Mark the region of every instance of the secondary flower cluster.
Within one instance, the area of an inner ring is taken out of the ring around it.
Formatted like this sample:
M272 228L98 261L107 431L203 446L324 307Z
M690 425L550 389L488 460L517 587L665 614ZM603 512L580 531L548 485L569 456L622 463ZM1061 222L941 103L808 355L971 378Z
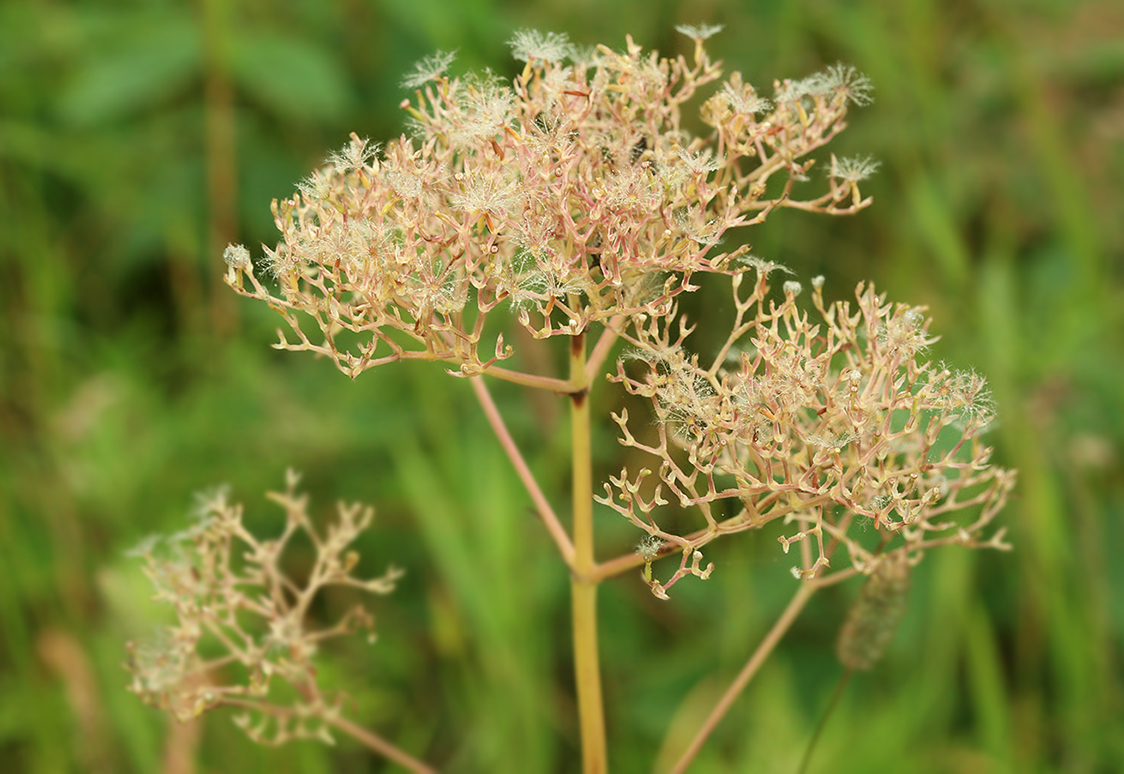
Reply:
M365 581L351 576L360 557L347 548L374 518L371 507L339 505L339 520L322 535L310 523L306 497L295 493L299 476L289 471L286 492L270 495L286 512L285 530L274 540L257 540L242 524L242 506L229 504L222 489L202 499L196 525L164 540L151 539L134 552L145 560L145 572L157 588L156 599L171 605L177 620L154 642L130 645L131 690L145 701L186 721L222 704L244 709L236 722L258 741L278 743L294 737L316 736L330 740L326 722L338 709L317 685L313 659L321 641L362 629L373 631L373 617L361 606L354 607L330 628L310 629L306 619L313 600L328 586L347 586L375 594L390 594L402 572L392 567L381 577ZM302 532L313 544L317 555L306 580L300 583L286 576L279 563L290 541ZM275 677L295 689L283 704L273 686Z
M286 319L294 338L281 334L280 348L314 351L332 357L340 369L353 376L379 363L408 358L439 360L474 375L512 354L502 335L484 330L489 311L509 301L522 325L538 338L581 333L594 321L622 325L670 315L675 297L689 290L695 272L727 272L740 251L713 250L727 229L759 222L778 206L840 214L854 212L870 203L859 194L858 182L877 166L868 161L831 158L825 193L803 200L794 191L814 163L805 157L841 132L849 105L869 102L869 82L852 68L840 65L803 80L776 82L772 98L763 97L734 71L700 107L709 137L694 137L681 126L681 111L702 86L722 78L718 64L709 59L702 40L717 28L682 28L695 42L693 63L645 52L630 39L622 53L603 46L581 53L562 36L520 32L511 43L524 68L509 87L490 74L456 78L444 74L453 56L439 54L420 63L405 84L416 89L416 100L401 103L412 118L412 132L379 149L357 136L272 211L283 240L265 255L265 268L280 282L277 295L261 282L246 248L229 247L227 282L242 294L265 300ZM320 334L312 337L301 325L302 314L314 318Z
M687 573L707 577L713 566L702 567L701 547L724 534L759 528L778 520L787 527L779 539L786 554L797 543L801 555L792 572L799 578L819 577L830 568L871 574L888 553L901 551L915 563L928 548L948 543L1003 548L1002 530L985 538L984 530L1004 504L1016 478L1014 472L987 464L991 451L980 438L994 417L985 380L973 372L953 370L922 358L932 341L923 309L889 303L871 287L859 284L856 305L843 301L825 306L821 277L813 281L812 301L818 321L797 305L800 283L784 282L783 301L768 298L768 275L775 266L755 260L756 280L744 291L746 274L732 276L736 317L731 334L708 367L681 346L690 331L681 321L676 335L658 319L638 332L636 358L649 363L643 375L633 376L623 361L615 378L631 393L651 399L658 422L656 439L646 443L631 432L627 412L615 417L623 433L622 443L652 455L659 482L645 487L651 469L612 479L603 501L649 534L638 549L647 561L646 577L657 597ZM670 526L669 500L701 514L699 529L685 532ZM651 577L651 561L661 553L681 552L679 569L663 584ZM965 508L975 515L966 521L955 516ZM871 525L879 537L863 533Z

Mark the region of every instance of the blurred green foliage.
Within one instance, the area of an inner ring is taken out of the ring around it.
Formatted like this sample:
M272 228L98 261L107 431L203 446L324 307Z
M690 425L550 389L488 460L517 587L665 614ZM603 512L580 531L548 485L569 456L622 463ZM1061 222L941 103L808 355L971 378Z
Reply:
M814 772L1112 772L1124 770L1124 462L1124 276L1124 14L1116 0L745 1L559 0L527 5L494 0L134 2L7 3L0 7L0 401L0 770L18 772L369 771L387 768L351 743L258 749L220 715L180 728L124 692L123 643L154 625L146 584L124 551L149 533L180 529L196 490L229 481L257 530L277 529L276 513L262 495L293 465L326 516L335 497L376 503L380 515L362 550L371 576L393 561L410 572L396 595L378 603L379 644L343 646L324 665L350 692L358 719L447 771L573 771L576 739L568 667L567 581L512 474L463 383L417 363L376 370L351 383L323 361L269 350L274 324L269 310L238 302L220 283L222 245L274 243L268 207L352 131L377 139L402 131L400 76L436 48L460 50L455 68L515 72L504 41L520 26L567 32L576 43L622 45L626 33L666 54L690 49L675 23L725 23L710 50L759 86L843 59L865 71L878 86L876 105L856 113L835 151L874 154L884 165L867 189L876 204L856 218L831 220L784 211L749 236L757 253L808 277L824 273L836 298L867 276L898 299L931 307L939 356L989 375L1004 421L995 434L997 459L1022 471L1017 500L1004 516L1017 550L1005 555L936 554L921 567L905 624L883 666L853 682L817 753ZM602 647L615 769L646 772L681 746L792 591L772 534L715 543L713 580L682 584L667 604L627 577L604 586ZM816 598L692 770L707 772L792 771L839 674L831 646L852 586ZM559 408L499 385L500 405L550 491L566 491L564 438L533 445ZM634 535L605 515L605 539L625 551ZM598 444L605 471L619 462L608 429Z

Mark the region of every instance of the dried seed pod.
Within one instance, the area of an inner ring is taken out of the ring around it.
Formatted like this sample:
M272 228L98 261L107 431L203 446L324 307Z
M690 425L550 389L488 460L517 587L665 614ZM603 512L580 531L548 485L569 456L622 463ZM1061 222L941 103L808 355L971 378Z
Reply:
M856 670L869 670L883 655L905 612L910 581L910 564L904 551L896 551L882 557L874 573L870 575L841 630L836 653L845 668Z

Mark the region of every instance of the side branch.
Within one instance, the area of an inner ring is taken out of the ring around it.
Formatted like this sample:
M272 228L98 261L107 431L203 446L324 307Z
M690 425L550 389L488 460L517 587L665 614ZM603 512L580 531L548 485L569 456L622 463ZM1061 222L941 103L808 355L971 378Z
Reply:
M561 394L568 394L575 389L573 383L569 380L564 380L555 378L524 373L496 366L491 366L484 373L495 378L529 387L551 391Z
M568 535L556 516L510 434L498 410L482 377L472 377L470 381L477 398L497 438L511 462L534 504L537 513L554 542L567 566L572 568L574 560L574 546Z

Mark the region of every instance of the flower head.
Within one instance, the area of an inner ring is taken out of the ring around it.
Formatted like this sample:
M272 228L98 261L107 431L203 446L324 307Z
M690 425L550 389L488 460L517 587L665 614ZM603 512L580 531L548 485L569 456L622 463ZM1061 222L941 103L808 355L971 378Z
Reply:
M299 477L290 472L285 492L270 495L286 511L286 528L278 539L260 540L244 528L241 507L228 501L226 487L213 490L197 498L194 525L163 540L149 539L134 552L145 560L145 571L156 588L156 599L171 605L176 622L145 642L130 645L131 690L149 704L171 711L179 720L187 720L231 700L251 715L261 715L262 723L239 723L261 741L280 742L295 736L325 736L324 716L335 711L334 700L319 688L313 658L324 640L361 629L373 630L373 618L359 605L330 627L314 627L305 616L311 604L324 588L348 586L371 593L389 594L402 572L392 567L380 578L364 580L352 575L359 558L349 546L373 520L371 508L340 505L337 523L322 533L312 525L306 498L295 491ZM298 582L286 576L281 563L290 539L303 532L317 549L317 557L305 582ZM271 688L276 680L300 687L299 706L279 711ZM280 721L268 739L262 737L266 717L302 718L299 723L286 725ZM236 663L243 678L231 680L224 667Z
M839 178L852 183L857 183L868 178L877 171L881 164L870 157L848 157L838 158L832 155L830 173L831 177Z
M761 264L747 294L743 274L733 277L734 303L740 323L710 366L684 352L682 334L673 339L659 321L642 330L634 343L642 351L666 354L639 358L653 364L646 375L634 376L622 365L616 377L628 391L652 400L658 439L642 442L621 416L622 442L653 457L653 468L612 479L602 500L650 536L680 547L683 559L668 581L649 581L659 597L683 575L704 573L687 557L721 535L780 524L782 550L802 546L793 573L799 578L817 578L831 571L874 572L898 552L915 564L928 549L947 544L1003 548L1002 531L988 536L987 529L1014 485L1014 472L988 464L991 451L981 440L993 417L984 379L973 372L956 372L922 358L933 338L920 308L891 304L871 287L859 285L856 303L823 303L822 282L813 282L812 305L820 320L798 307L799 283L785 282L783 303L768 299L767 264ZM681 533L660 526L669 501L699 514L698 529ZM876 551L859 534L869 523L883 535ZM659 473L655 488L642 486L653 470Z
M514 55L527 65L510 85L488 72L453 79L444 74L454 55L440 52L421 61L403 83L417 89L415 103L404 102L413 130L381 149L356 135L272 209L282 240L262 261L279 284L275 291L262 283L242 248L229 249L227 282L239 292L268 302L289 324L277 347L318 352L353 377L373 366L402 359L440 360L461 376L482 373L514 352L487 321L492 310L510 305L519 323L537 338L575 335L608 322L627 328L674 313L676 297L694 289L693 274L732 272L745 247L721 251L728 230L760 222L774 209L789 206L838 214L862 209L870 200L837 196L838 184L825 196L801 202L789 193L769 194L772 176L802 179L811 161L799 161L826 143L840 128L848 103L823 97L801 109L765 100L735 72L719 84L701 112L715 134L704 140L685 131L681 106L702 87L721 80L721 71L705 55L702 40L717 30L712 27L687 27L680 30L697 40L694 64L644 51L629 38L620 52L603 46L578 60L566 35L522 30L510 40ZM302 317L311 317L321 333L313 335ZM520 256L534 254L534 268L525 267Z

